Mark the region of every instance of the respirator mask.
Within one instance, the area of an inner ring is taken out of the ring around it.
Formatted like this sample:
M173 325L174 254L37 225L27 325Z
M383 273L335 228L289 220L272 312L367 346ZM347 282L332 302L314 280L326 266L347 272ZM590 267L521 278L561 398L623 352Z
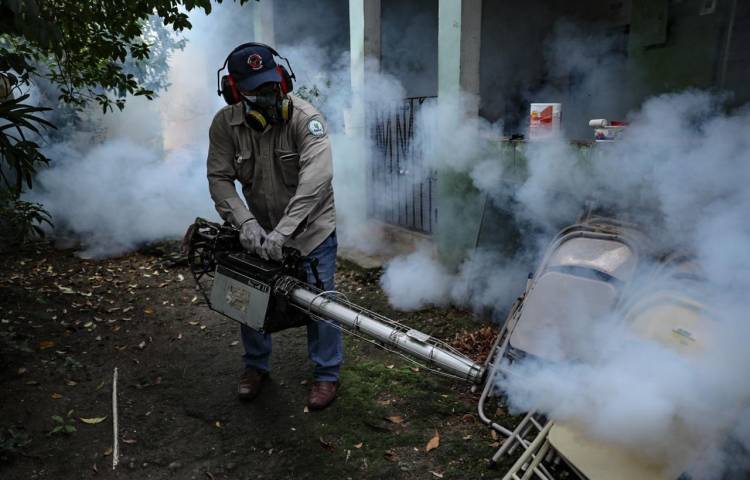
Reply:
M279 106L280 102L280 94L278 91L277 86L273 84L268 85L263 86L257 91L249 93L241 92L242 101L244 106L246 116L251 123L259 121L261 116L270 124L279 124L282 120Z

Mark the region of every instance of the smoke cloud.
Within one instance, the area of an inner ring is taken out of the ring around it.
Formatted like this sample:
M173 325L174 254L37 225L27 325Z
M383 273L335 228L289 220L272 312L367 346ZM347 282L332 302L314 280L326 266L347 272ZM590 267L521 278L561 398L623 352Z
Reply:
M587 203L635 223L648 235L655 253L679 252L694 256L702 281L678 285L647 274L659 266L645 260L642 272L624 293L617 307L592 323L575 322L581 318L558 319L560 328L538 332L538 341L554 350L564 337L575 340L567 343L566 360L554 364L530 358L512 365L517 374L500 382L511 406L520 411L539 410L555 421L574 426L593 440L625 447L648 459L666 464L669 476L687 472L693 478L720 478L727 470L748 465L750 446L750 380L739 372L750 359L744 340L750 333L748 292L750 288L750 224L747 220L750 210L750 106L729 112L723 95L701 91L683 91L650 98L626 117L630 124L619 141L582 150L562 136L524 145L529 176L512 192L512 213L517 222L532 224L537 234L525 237L526 249L515 259L477 249L454 274L435 267L436 260L425 250L393 261L386 268L382 284L394 306L407 310L451 302L479 309L488 304L503 308L521 291L529 258L539 258L554 231L574 221ZM461 172L471 178L475 189L499 202L510 195L505 180L509 175L485 139L497 135L497 127L475 118L463 123L460 114L467 99L457 99L423 110L433 136L420 136L435 167ZM627 308L648 291L675 290L702 303L712 328L704 352L686 357L658 342L636 335L627 318ZM621 87L609 81L622 65L597 53L597 42L586 36L578 43L571 40L558 44L559 53L551 59L556 68L579 74L578 87L567 98L584 98L596 91L610 100ZM465 228L465 219L440 216L441 229ZM423 289L408 288L428 275L439 280ZM588 299L568 299L578 311L585 311ZM613 112L623 108L607 101L601 109ZM602 114L595 105L588 108L592 117Z
M51 234L61 242L68 238L81 243L83 256L108 256L122 253L156 240L179 238L196 216L219 220L208 192L205 161L208 147L208 129L213 116L225 104L216 94L215 74L229 51L238 44L253 40L253 5L243 6L229 2L218 6L209 17L198 11L190 14L193 29L185 32L186 48L174 53L169 62L169 87L153 102L131 97L124 111L102 115L94 107L78 115L78 119L67 118L64 138L54 142L46 149L53 165L40 173L30 199L44 204L53 216L56 228ZM347 124L353 98L349 82L349 52L340 50L339 45L319 45L305 37L295 44L277 45L277 50L289 59L297 76L295 89L320 109L328 121L334 156L334 189L336 193L339 241L344 245L355 245L362 250L373 251L384 248L378 232L365 228L363 214L367 199L358 186L347 180L364 168L357 160L373 148L368 134L351 130ZM393 77L383 74L374 77L362 101L367 109L399 103L405 94L403 88Z
M695 91L656 97L646 102L641 110L631 116L631 124L621 141L594 150L590 169L579 185L564 176L548 175L543 167L567 156L565 145L546 145L529 156L533 173L521 191L520 199L529 211L544 218L551 213L565 215L568 204L555 204L545 192L564 191L578 203L594 198L599 204L627 214L652 235L659 250L693 253L706 281L679 290L705 303L713 328L706 351L695 357L684 357L653 341L634 336L620 308L581 331L567 362L552 364L530 360L514 366L519 374L503 382L512 405L520 409L545 411L555 420L579 426L594 439L622 445L654 458L666 458L674 475L686 470L695 478L719 478L725 464L738 460L726 454L727 438L746 442L750 381L737 370L750 359L747 349L737 339L750 334L750 327L745 320L750 306L746 293L750 287L750 257L743 247L750 242L750 229L746 220L750 207L750 197L745 187L750 179L748 138L740 133L750 127L747 108L729 115L722 110L722 97ZM644 290L628 290L620 304L636 301ZM555 342L554 332L539 331L542 341ZM637 278L634 283L643 287L646 278ZM648 290L666 287L651 283Z
M245 31L252 28L251 15L238 15L240 6L230 3L220 7L209 17L201 13L191 15L193 29L186 33L187 44L184 50L174 52L169 61L169 88L153 101L131 97L124 111L105 114L92 107L72 118L62 119L63 135L45 149L47 156L52 160L51 167L40 172L30 198L43 204L52 215L56 227L52 235L60 242L80 242L82 257L100 257L120 254L152 241L179 238L197 215L217 220L208 191L205 168L208 127L214 114L222 105L216 94L215 77L210 74L217 69L235 42L246 41Z

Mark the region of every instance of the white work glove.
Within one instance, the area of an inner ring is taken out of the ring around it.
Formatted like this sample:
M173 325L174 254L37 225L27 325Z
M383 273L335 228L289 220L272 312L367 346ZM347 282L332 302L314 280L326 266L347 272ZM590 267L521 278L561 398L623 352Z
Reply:
M268 260L282 261L283 256L282 253L282 248L288 237L275 230L267 235L259 253L262 258Z
M241 224L239 239L243 248L253 254L260 255L262 242L266 237L266 232L255 219L251 219Z

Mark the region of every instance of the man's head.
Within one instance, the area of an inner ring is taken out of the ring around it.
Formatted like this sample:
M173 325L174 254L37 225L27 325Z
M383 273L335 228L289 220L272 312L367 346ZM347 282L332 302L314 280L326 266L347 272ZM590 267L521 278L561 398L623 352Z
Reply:
M229 56L228 63L228 69L240 92L256 92L262 85L270 83L280 84L284 82L283 74L280 68L276 64L272 50L267 47L260 45L249 45L234 52Z
M239 46L230 53L221 69L217 71L218 92L230 106L241 102L245 107L245 118L255 130L263 130L269 124L285 123L291 118L293 110L292 99L286 95L293 89L292 81L295 77L288 60L277 53L273 48L263 44L247 43ZM289 69L277 64L274 57L278 57L285 61ZM228 66L229 74L220 78L221 71Z

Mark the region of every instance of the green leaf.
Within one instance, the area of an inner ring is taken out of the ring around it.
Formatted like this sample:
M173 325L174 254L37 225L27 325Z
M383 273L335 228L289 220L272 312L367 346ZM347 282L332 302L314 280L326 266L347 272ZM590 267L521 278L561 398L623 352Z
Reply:
M53 421L57 422L58 423L63 423L64 421L62 417L58 415L55 415L51 417Z

